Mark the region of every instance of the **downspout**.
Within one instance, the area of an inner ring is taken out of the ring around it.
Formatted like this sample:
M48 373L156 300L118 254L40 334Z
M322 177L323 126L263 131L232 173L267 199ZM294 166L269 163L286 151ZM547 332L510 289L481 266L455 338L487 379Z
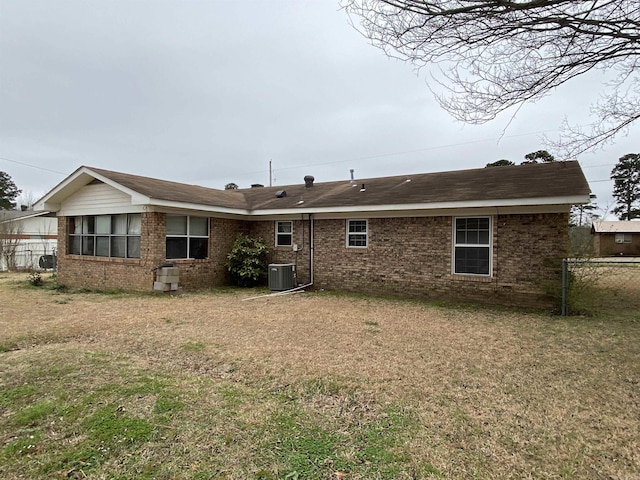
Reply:
M495 269L493 269L493 265L491 266L493 274L495 278L495 286L497 290L499 283L499 279L500 269L498 263L500 260L500 256L498 250L499 237L500 233L498 230L499 226L499 207L496 207L495 218L494 224L491 233L493 238L491 239L492 245L492 263L495 263ZM494 271L497 270L497 273Z
M262 298L277 296L281 296L300 292L308 287L312 286L314 281L313 258L314 249L313 220L312 214L309 214L308 221L309 219L309 266L310 278L309 283L284 291L274 292L274 293L256 296L243 299L242 301L246 301L251 300Z
M309 268L310 276L309 285L313 285L314 281L314 227L313 214L309 214Z

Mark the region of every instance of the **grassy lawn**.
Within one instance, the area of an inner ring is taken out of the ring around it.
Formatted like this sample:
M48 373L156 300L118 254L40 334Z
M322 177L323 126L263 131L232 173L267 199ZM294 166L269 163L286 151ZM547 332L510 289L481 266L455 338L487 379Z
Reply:
M73 293L53 288L51 280L41 288L28 286L25 275L0 273L0 478L189 479L313 479L531 478L622 479L640 478L640 313L633 311L614 315L566 318L508 310L446 306L429 303L318 293L307 293L242 301L261 292L229 289L181 296Z

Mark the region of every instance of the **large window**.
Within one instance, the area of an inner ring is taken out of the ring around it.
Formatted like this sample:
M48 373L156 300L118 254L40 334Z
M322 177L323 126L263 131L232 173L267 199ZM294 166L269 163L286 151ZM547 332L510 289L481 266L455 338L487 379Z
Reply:
M293 221L276 221L276 239L275 246L292 246L293 242Z
M491 219L488 217L471 217L467 218L454 218L454 273L462 274L490 275L491 243Z
M98 215L69 217L68 222L68 253L77 255L124 258L140 258L140 250L141 214L119 214L117 215Z
M347 220L347 247L354 248L367 248L368 244L368 224L367 220Z
M204 217L199 217L176 215L166 215L166 259L203 259L208 257L208 241L209 239L208 218Z

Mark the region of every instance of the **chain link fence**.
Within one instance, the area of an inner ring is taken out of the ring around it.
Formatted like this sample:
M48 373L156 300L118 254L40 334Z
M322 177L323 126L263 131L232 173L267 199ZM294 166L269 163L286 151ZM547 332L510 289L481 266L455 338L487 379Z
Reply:
M56 243L41 240L37 241L26 241L21 241L21 242L10 249L6 249L0 257L0 271L4 271L8 270L12 271L55 270L57 257L56 254Z
M563 260L562 285L562 315L568 315L620 313L618 314L637 314L640 319L640 258L621 258L606 259L601 258L579 259L567 259Z

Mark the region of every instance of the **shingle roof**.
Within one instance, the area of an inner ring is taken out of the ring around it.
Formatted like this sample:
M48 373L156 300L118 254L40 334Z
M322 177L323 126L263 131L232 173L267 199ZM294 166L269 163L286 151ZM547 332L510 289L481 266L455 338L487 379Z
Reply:
M319 182L308 188L302 183L293 185L232 190L220 190L110 171L90 167L86 168L143 195L155 199L175 202L197 204L254 211L259 210L287 210L302 208L368 207L372 206L451 203L515 201L527 199L542 199L574 197L584 197L587 202L590 188L577 161L485 168L467 170L361 179L356 180L354 187L349 181ZM286 197L278 198L275 193L282 190L286 191ZM366 191L360 191L363 183Z
M599 233L609 233L613 234L618 233L640 233L640 221L595 221L592 226L594 232Z
M230 208L246 208L244 195L237 190L221 190L141 176L134 175L95 168L87 167L88 169L136 192L154 199L185 203L189 203Z
M320 207L419 204L523 199L567 196L572 195L588 195L590 191L588 184L577 162L559 162L555 164L528 165L511 167L500 167L365 179L358 180L354 187L347 181L320 183L311 188L300 185L245 190L249 203L253 209L274 209L292 207L303 197L306 206ZM288 198L280 199L275 197L275 190L285 190ZM359 192L364 183L365 191Z

